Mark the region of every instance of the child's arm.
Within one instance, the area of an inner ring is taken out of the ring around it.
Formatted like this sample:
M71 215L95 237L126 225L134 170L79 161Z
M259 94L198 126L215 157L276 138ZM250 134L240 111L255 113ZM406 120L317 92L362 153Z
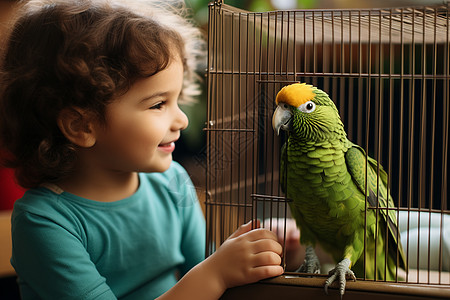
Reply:
M277 242L277 236L272 232L262 229L251 230L251 222L242 226L225 241L217 251L192 269L171 289L157 299L163 300L168 299L218 299L227 288L254 282L267 278L277 276L283 274L283 269L280 265L281 261L282 246Z

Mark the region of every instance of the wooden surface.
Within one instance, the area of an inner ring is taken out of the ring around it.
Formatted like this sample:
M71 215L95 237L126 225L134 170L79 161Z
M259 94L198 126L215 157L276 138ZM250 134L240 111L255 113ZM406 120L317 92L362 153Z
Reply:
M11 238L11 211L0 211L0 277L4 277L14 275L15 272L10 263L12 245Z
M262 281L257 283L234 288L227 290L221 299L226 300L253 299L263 300L284 299L291 300L306 299L323 299L327 300L340 299L338 291L335 285L329 288L329 295L325 294L323 286L326 279L325 277L317 277L311 278L287 276L283 275L272 279ZM345 294L343 298L345 300L361 299L365 300L380 299L386 300L391 299L406 299L411 300L416 299L420 300L431 299L450 299L450 285L430 285L377 282L359 280L355 282L347 282Z

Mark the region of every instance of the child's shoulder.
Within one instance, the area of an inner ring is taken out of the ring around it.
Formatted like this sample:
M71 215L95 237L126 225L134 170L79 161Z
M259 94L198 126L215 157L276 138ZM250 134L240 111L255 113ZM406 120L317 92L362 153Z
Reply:
M14 210L22 210L34 212L35 211L48 211L53 206L57 203L58 194L51 190L42 186L41 187L33 188L28 190L24 193L23 197L17 200L14 205Z
M57 223L62 220L65 220L69 213L69 209L62 204L59 194L44 187L28 189L23 196L14 203L14 207L12 215L12 224L16 225L23 222L28 223L31 219L36 220L52 220Z

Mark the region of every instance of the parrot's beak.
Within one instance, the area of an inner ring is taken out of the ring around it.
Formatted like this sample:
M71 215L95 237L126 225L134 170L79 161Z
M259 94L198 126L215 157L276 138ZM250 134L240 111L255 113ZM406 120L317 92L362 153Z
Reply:
M288 107L286 107L283 105L278 105L274 112L272 120L272 126L278 136L281 129L289 131L291 128L291 122L292 114Z

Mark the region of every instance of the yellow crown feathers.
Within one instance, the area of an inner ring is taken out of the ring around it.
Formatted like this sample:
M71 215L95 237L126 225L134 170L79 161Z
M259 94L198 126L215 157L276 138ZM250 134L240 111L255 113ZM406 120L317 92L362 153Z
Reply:
M279 104L281 102L288 104L292 106L297 107L311 100L315 97L315 93L313 91L314 87L305 83L296 83L283 87L278 93L276 97L276 104Z

